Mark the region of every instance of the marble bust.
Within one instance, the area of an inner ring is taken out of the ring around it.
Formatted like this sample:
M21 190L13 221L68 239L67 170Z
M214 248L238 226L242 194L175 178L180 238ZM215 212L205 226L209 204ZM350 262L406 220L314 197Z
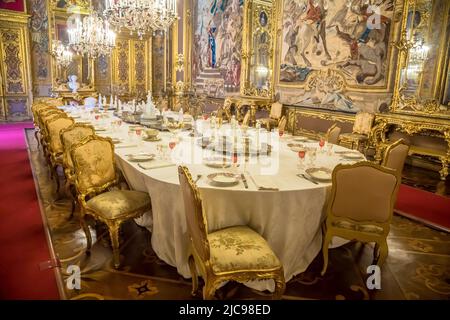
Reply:
M78 88L79 90L80 85L77 81L78 77L75 75L70 75L68 78L68 82L67 84L70 90L71 88L72 92L73 93L77 93Z

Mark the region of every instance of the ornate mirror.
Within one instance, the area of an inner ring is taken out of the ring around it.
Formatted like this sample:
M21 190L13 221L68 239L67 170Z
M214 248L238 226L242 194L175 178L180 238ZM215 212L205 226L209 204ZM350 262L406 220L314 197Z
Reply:
M247 96L253 96L271 99L273 94L272 74L273 70L273 28L274 24L272 12L272 1L250 1L246 7L247 47L247 54L243 56L246 64L244 73L243 94Z
M450 2L446 0L404 0L404 12L408 12L403 17L401 37L399 41L394 44L399 50L399 63L392 107L393 111L420 114L439 117L450 117L448 80L449 74L448 68L449 52L449 35L450 23L449 18Z
M85 56L78 55L74 53L71 64L63 67L57 63L56 59L52 57L52 86L55 93L64 95L72 92L69 82L69 78L74 79L78 82L78 90L80 93L84 91L94 91L94 77L93 60ZM57 1L53 0L51 4L50 23L51 36L52 42L60 42L64 45L68 46L68 26L71 20L77 17L81 18L89 13L86 5L89 2L83 1L75 4L67 1Z

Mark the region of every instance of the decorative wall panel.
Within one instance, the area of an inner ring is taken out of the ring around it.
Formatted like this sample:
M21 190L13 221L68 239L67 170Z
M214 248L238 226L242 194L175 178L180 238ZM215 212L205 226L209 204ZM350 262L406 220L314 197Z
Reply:
M136 95L141 97L145 96L147 91L147 72L146 67L148 59L147 58L148 54L146 44L146 42L142 41L137 41L133 43L134 47L134 70L135 74L134 75Z
M199 92L205 93L209 96L222 98L226 95L230 95L239 94L240 87L242 35L243 25L244 0L238 0L221 1L215 0L199 0L192 3L193 34L192 55L192 75L193 83Z
M28 0L28 11L31 16L29 26L31 41L31 64L32 70L33 92L36 96L46 96L50 94L52 84L51 77L51 57L49 53L49 25L47 1L37 0Z
M165 65L166 67L165 58L165 36L163 31L155 31L152 38L152 70L153 74L152 85L152 91L154 95L161 95L165 88Z
M151 87L151 56L150 58L151 39L144 40L140 40L136 38L127 38L119 37L116 41L116 46L111 57L112 61L111 80L111 92L106 92L103 90L99 90L100 93L117 95L126 98L144 99ZM97 72L101 71L100 60L97 63ZM108 77L108 74L104 72L103 76Z
M0 57L1 63L0 67L2 86L0 93L0 100L2 100L2 120L15 121L19 121L29 119L29 102L31 98L30 85L29 81L30 77L30 70L28 61L28 39L24 23L26 18L24 16L20 17L8 16L9 19L17 19L17 23L12 21L0 20Z

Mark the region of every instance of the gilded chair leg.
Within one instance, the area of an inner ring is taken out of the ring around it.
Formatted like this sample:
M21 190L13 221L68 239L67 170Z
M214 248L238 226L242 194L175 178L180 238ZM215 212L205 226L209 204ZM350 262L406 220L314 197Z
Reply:
M377 263L377 264L380 268L384 263L388 255L388 246L386 242L387 241L383 241L380 245L379 251L379 255Z
M39 131L35 130L34 135L38 145L37 144L37 148L39 151L40 143L40 139L38 137L38 132Z
M216 283L213 281L208 281L208 279L205 279L205 284L203 288L203 299L206 300L211 300L215 298L216 287Z
M113 255L113 260L114 268L118 269L120 266L120 258L119 237L119 225L115 223L113 224L108 226L109 231L112 245Z
M323 268L321 272L321 274L323 277L326 272L328 264L328 249L329 243L331 239L331 236L327 233L323 241L322 254L323 252Z
M57 170L58 166L56 164L54 167L53 165L53 170L56 182L57 190L56 188L56 193L59 193L60 187L60 183L59 176Z
M87 241L86 254L89 255L90 255L90 251L92 246L92 239L89 227L87 225L85 220L85 216L83 212L80 215L80 223L83 230L86 236Z
M192 278L192 293L191 291L192 296L196 296L197 295L198 287L198 277L197 275L195 261L192 255L190 255L188 261L191 274Z
M64 187L65 193L71 201L71 214L69 218L70 221L73 218L75 210L76 205L76 201L74 195L72 194L70 181L66 179L65 185Z
M374 249L373 252L373 259L372 264L377 264L378 260L379 260L380 248L378 243L375 243Z
M273 299L281 299L282 296L285 290L286 285L285 284L284 272L283 269L282 269L277 277L274 279L275 283L275 291L273 297Z

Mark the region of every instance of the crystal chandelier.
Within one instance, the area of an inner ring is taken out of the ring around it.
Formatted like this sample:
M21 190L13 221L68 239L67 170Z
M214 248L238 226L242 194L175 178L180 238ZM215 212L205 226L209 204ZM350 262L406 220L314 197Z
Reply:
M110 54L115 45L116 34L111 30L108 21L103 21L97 13L93 13L88 16L84 17L82 21L80 19L76 19L72 27L68 28L69 44L74 51L82 55L86 54L92 58L96 58L100 56Z
M166 30L172 25L174 21L178 19L176 2L178 0L105 0L105 8L104 15L113 27L114 26L119 30L124 29L128 29L131 34L136 33L141 38L147 32L151 30Z
M57 40L52 43L52 54L55 58L57 65L61 66L63 68L67 68L70 64L72 62L73 54L61 41Z

